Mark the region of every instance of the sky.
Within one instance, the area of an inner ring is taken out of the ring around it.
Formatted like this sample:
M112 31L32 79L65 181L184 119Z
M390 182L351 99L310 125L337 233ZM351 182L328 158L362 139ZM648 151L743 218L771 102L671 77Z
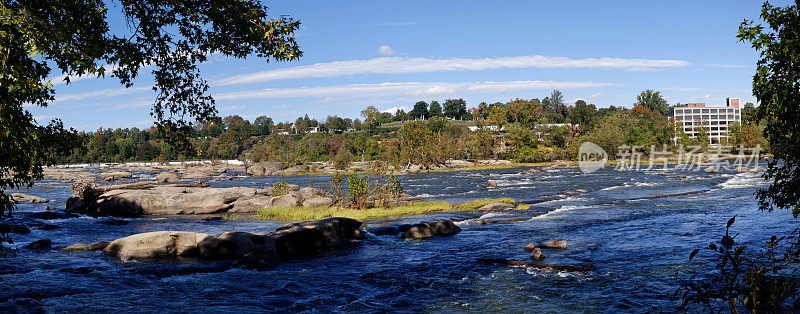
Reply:
M292 121L305 114L318 119L331 115L356 118L365 107L371 105L381 110L410 109L417 100L428 101L462 97L471 108L483 101L488 103L518 99L546 98L554 88L560 90L569 104L582 99L601 108L613 105L631 108L641 90L650 89L660 91L670 104L698 102L721 106L727 97L739 97L744 102L755 102L751 92L751 81L758 55L747 43L737 43L736 34L742 19L757 19L760 11L759 1L307 1L266 1L271 16L288 15L302 22L296 37L304 56L292 62L267 62L259 58L235 59L213 54L201 68L202 74L209 82L220 116L237 115L249 120L265 115L278 121ZM54 118L62 119L65 125L85 132L102 128L149 128L153 120L149 115L153 100L151 69L145 69L133 87L124 89L115 78L73 77L70 85L63 84L61 73L51 73L57 99L46 108L28 108L41 125ZM118 8L109 9L112 29L125 27ZM790 1L770 1L776 5L786 5Z

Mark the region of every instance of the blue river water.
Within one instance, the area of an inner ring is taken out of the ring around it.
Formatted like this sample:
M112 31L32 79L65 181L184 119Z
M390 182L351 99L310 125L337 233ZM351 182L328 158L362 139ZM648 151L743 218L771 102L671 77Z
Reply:
M737 242L757 246L774 234L784 234L799 224L788 211L759 212L753 193L766 184L756 173L667 171L667 176L653 171L618 171L606 168L591 174L582 174L579 169L568 168L536 174L514 169L418 174L400 176L407 193L452 202L491 197L509 197L532 204L530 210L501 212L455 212L364 221L366 228L401 222L419 222L446 218L467 220L458 222L463 231L455 235L420 241L387 236L369 236L353 248L326 253L313 258L284 263L270 269L223 268L214 263L189 260L153 262L119 262L99 252L63 252L56 250L28 250L21 247L40 238L52 239L53 247L115 239L136 233L161 230L180 230L219 234L230 230L268 232L285 223L246 220L206 222L192 217L168 217L127 219L127 225L107 225L108 218L81 217L46 221L62 228L48 230L32 226L32 233L12 236L19 251L18 257L0 259L0 310L71 312L192 312L201 311L238 312L282 311L359 312L397 311L402 312L630 312L677 311L681 301L673 294L679 285L678 276L692 267L687 261L689 252L721 237L727 220L736 214ZM482 264L481 257L531 261L522 246L552 239L567 239L567 250L546 250L548 264L573 265L592 263L596 269L586 274ZM327 176L274 177L211 182L212 186L268 186L279 180L306 186L310 181L325 182ZM61 209L70 192L68 184L43 180L24 192L57 200L54 206ZM527 218L516 223L476 224L478 218ZM41 211L46 204L21 204L15 215ZM498 180L498 188L486 187L487 180ZM567 193L585 188L586 194Z

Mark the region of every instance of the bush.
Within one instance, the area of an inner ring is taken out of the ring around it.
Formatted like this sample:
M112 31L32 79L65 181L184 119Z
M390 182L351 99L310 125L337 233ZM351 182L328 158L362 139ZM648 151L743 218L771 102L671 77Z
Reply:
M283 181L278 181L274 186L271 193L272 196L279 196L283 195L288 194L289 188L287 183Z

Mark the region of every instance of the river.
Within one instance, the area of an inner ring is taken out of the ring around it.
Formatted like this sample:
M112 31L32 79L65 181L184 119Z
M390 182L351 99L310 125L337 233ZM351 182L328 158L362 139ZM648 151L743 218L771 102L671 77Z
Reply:
M458 212L365 221L366 229L391 223L428 221L444 218L470 219L458 222L464 231L452 236L421 241L403 240L393 236L369 236L353 248L327 253L317 257L284 263L268 270L226 269L214 263L188 260L155 262L119 262L99 252L69 252L20 249L17 257L0 259L0 309L44 310L58 312L183 312L330 311L473 312L498 311L523 312L635 312L676 311L681 301L673 295L678 285L677 273L686 271L689 252L721 237L727 220L736 214L737 243L757 245L773 234L784 234L798 224L788 211L759 212L753 193L765 183L754 173L668 171L666 176L653 171L617 171L609 168L583 175L576 167L535 174L513 169L404 175L400 178L407 193L453 202L492 197L510 197L532 204L530 210L492 213ZM108 218L84 217L46 221L63 228L47 230L33 226L32 233L12 236L17 247L42 238L52 239L54 247L114 239L136 233L161 230L180 230L219 234L230 230L270 232L284 223L245 220L205 222L197 218L149 218L127 219L127 225L107 225ZM521 246L553 239L567 239L567 250L546 250L548 264L569 265L592 263L597 270L584 274L482 264L480 258L530 260ZM267 177L210 183L214 186L268 186L280 179L306 187L311 179L324 183L326 176ZM70 192L67 184L44 180L23 192L58 200L54 206L61 209ZM517 223L475 224L477 218L531 218ZM46 204L21 204L15 215L41 211ZM589 193L567 196L561 192L585 189ZM498 180L498 188L487 188L486 180ZM679 196L656 198L650 196L684 194Z

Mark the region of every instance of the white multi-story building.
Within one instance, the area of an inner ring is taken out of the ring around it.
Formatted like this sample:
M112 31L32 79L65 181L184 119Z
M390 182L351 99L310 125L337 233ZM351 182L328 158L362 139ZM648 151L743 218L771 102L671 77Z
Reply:
M688 104L684 107L677 107L672 109L671 116L675 122L676 128L682 128L685 134L692 138L696 138L704 127L708 134L709 140L709 144L714 144L727 143L729 136L729 127L736 122L741 123L740 102L740 98L726 98L726 106L708 107L703 103L694 103ZM677 143L677 136L672 140Z

